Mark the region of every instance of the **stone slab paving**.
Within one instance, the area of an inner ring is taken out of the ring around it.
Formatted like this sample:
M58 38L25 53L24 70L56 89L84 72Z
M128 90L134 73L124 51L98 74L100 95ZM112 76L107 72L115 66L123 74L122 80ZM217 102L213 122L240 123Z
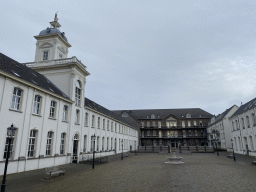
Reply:
M231 159L227 158L223 151L218 157L215 153L207 154L202 154L183 155L183 160L186 164L176 165L164 164L168 155L146 154L139 154L136 156L133 154L123 160L118 160L108 163L97 165L93 171L90 165L82 164L72 164L61 166L66 168L66 175L47 181L43 180L44 174L44 170L39 170L15 174L8 176L7 181L8 181L6 191L19 191L52 192L59 191L63 192L76 191L161 191L173 191L218 192L239 191L243 192L256 191L256 167L251 164L249 160L243 161L246 157L241 158L235 162Z

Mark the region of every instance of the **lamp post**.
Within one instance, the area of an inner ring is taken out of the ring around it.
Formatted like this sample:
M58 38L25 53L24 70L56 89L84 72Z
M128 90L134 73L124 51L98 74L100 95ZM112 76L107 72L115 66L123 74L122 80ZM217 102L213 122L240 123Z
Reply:
M8 164L8 161L10 152L11 142L15 133L15 128L14 128L12 123L11 127L7 128L8 144L7 152L6 156L6 160L5 165L4 174L1 187L1 192L5 192L6 182L6 176Z
M93 158L92 169L94 169L95 157L95 140L96 138L95 133L92 137L93 141Z
M123 160L123 140L121 140L122 149L121 160Z
M135 143L135 155L137 155L136 148L136 140Z
M233 152L233 158L235 162L236 160L236 159L234 151L233 143L233 139L231 139Z

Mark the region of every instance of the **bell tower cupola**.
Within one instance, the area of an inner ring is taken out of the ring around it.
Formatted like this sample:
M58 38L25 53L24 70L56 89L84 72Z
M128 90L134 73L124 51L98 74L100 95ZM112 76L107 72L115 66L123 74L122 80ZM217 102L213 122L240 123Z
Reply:
M58 21L57 13L55 13L54 21L50 22L50 27L48 27L40 32L38 36L34 36L34 37L37 41L36 45L35 62L47 62L53 60L64 59L68 57L68 48L72 46L69 44L64 32L61 32L59 28L61 27L60 23Z

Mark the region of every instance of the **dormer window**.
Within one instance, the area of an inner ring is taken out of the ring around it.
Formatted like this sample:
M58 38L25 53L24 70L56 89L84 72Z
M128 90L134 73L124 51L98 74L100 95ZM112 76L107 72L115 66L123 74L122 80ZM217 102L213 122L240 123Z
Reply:
M153 113L151 116L151 119L155 119L155 115Z
M44 51L43 54L43 60L48 60L48 51Z
M191 114L188 113L186 116L186 118L191 118Z

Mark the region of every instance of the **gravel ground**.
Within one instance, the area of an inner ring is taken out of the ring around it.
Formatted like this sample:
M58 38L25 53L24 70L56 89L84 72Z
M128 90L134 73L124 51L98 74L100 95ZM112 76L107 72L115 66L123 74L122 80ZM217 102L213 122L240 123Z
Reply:
M70 164L62 166L66 169L66 175L55 178L49 181L44 180L44 170L39 170L15 174L8 176L7 181L8 181L6 191L19 191L52 192L59 191L63 192L84 191L119 191L117 192L126 191L193 191L197 192L204 191L210 192L247 191L256 191L256 166L251 165L249 157L237 156L238 161L234 162L232 159L226 158L226 153L222 152L219 157L215 153L207 154L201 154L183 155L183 160L185 164L178 165L164 164L168 155L148 154L139 154L136 156L133 154L123 160L118 160L100 165L96 165L94 170L91 169L91 165L83 164ZM14 185L9 185L14 182Z

